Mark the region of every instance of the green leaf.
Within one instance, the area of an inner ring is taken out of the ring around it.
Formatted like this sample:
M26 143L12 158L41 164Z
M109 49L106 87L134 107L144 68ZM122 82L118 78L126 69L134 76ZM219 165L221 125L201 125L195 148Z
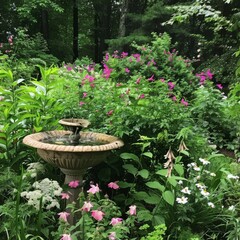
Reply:
M140 175L142 178L147 179L149 176L149 171L147 169L143 169L139 171L137 175Z
M140 162L138 156L134 154L130 153L122 153L120 156L121 158L127 160L128 159L133 160L140 164Z
M127 188L135 186L135 184L134 183L130 183L121 181L119 181L118 184L120 188Z
M174 187L177 185L177 181L172 177L168 177L170 178L167 178L167 181Z
M152 219L152 215L150 211L148 210L141 210L137 212L137 215L138 221L144 221L144 222L148 221Z
M180 153L185 154L183 155L189 156L189 152L185 150L181 150Z
M150 152L144 152L142 155L146 156L150 158L154 157L152 156L154 155Z
M173 206L174 204L174 198L175 198L173 193L170 191L165 191L162 195L164 200L169 204Z
M167 175L167 171L169 170L165 169L162 169L158 171L157 170L156 174L166 177Z
M165 220L163 216L159 215L154 215L152 218L152 222L154 226L156 226L161 224L165 224Z
M136 200L144 200L148 198L149 198L149 196L146 192L142 191L138 192L137 192L133 194L133 198Z
M161 190L159 191L163 192L165 189L165 187L158 182L156 181L151 181L144 184L150 188L155 189Z
M184 169L182 165L180 164L176 164L175 163L174 168L179 175L182 176L183 176L184 172Z
M137 175L138 169L131 164L125 164L122 166L125 170L126 169L127 172L134 175L135 177L136 173Z

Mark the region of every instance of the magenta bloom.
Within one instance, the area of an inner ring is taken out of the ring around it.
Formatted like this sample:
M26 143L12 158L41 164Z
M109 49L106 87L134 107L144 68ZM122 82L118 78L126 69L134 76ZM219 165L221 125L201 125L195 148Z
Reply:
M59 219L64 221L67 222L67 218L70 214L66 212L60 212L59 214L58 212L59 218Z
M131 71L127 68L125 68L125 72L128 73Z
M149 79L148 77L148 81L154 81L154 75L152 75Z
M72 188L77 188L79 185L79 180L75 180L70 182L69 182L68 186Z
M210 69L208 69L205 74L206 74L206 76L210 79L212 79L214 74L210 72Z
M106 63L109 59L109 53L106 53L105 58Z
M126 52L122 52L121 57L123 58L128 56L128 53Z
M169 89L172 90L175 86L176 85L172 82L168 82Z
M70 71L74 69L70 66L67 66L67 70Z
M110 224L113 226L117 224L122 223L122 220L124 219L120 218L112 218Z
M79 106L81 106L85 104L83 101L80 101L79 104Z
M216 85L219 89L223 89L223 88L222 84L216 84Z
M100 221L102 220L104 215L105 215L102 211L96 210L92 210L91 215L95 220Z
M139 84L141 79L142 78L138 78L136 81L136 84Z
M108 237L109 240L116 240L116 232L111 232Z
M84 92L83 94L83 98L86 98L87 96L87 92Z
M188 102L186 102L182 97L181 102L184 106L188 106Z
M129 208L129 214L132 215L136 215L136 205L131 205Z
M107 115L110 116L113 114L113 110L111 110L107 112Z
M105 63L104 65L103 76L107 79L110 77L111 73L113 70L114 69L110 69Z
M173 96L172 99L174 101L176 101L177 100L176 96Z
M139 97L139 99L141 99L145 98L145 94L141 94Z
M119 189L119 186L116 181L114 182L110 182L108 185L108 187L116 190L117 189Z
M164 83L166 81L162 78L159 80Z
M90 186L92 187L86 192L94 194L100 191L98 184L95 185L91 184Z
M67 193L61 193L61 198L64 199L69 199L70 197L71 196Z
M93 206L91 203L92 202L86 202L85 200L83 207L81 209L86 212L89 212Z
M68 234L63 234L61 239L59 240L72 240L71 236Z

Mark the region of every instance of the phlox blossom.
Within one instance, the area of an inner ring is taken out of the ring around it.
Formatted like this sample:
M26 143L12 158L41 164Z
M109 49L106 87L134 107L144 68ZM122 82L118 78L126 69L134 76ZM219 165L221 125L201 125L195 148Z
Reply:
M208 202L208 206L212 208L215 208L215 206L212 202Z
M209 161L202 158L199 158L199 161L202 162L203 165L207 165L211 163Z
M187 194L191 194L191 189L190 191L188 187L186 187L182 189L181 192Z
M77 188L79 185L79 180L74 180L70 182L69 182L68 186L72 188Z
M61 198L64 199L69 199L70 197L71 196L67 193L61 193Z
M80 209L86 212L89 212L93 206L91 203L92 202L86 202L85 200L83 207Z
M136 205L131 205L129 208L129 214L132 215L136 215Z
M124 219L120 218L112 218L110 224L113 226L117 224L122 223L122 220Z
M145 98L145 94L141 94L139 97L139 99L141 99Z
M207 197L211 194L204 189L202 189L200 193L204 196Z
M219 89L223 89L223 88L222 84L216 84L216 85Z
M80 101L79 104L79 106L81 106L85 104L83 101Z
M95 220L100 221L102 220L104 215L105 215L102 211L96 210L92 210L91 215Z
M185 105L183 106L188 106L188 102L186 101L182 98L181 100L181 104Z
M188 198L183 196L184 197L178 198L176 198L177 203L182 204L186 204L188 202Z
M58 212L59 218L60 219L64 221L67 222L67 218L70 214L66 212L60 212L59 214Z
M90 186L92 187L86 192L94 194L100 191L98 184L95 185L91 184Z
M71 234L63 234L60 240L72 240L71 236L69 235Z
M117 189L119 189L119 186L116 181L114 182L110 182L108 185L108 187L116 190Z
M127 68L125 68L125 72L128 73L131 71Z

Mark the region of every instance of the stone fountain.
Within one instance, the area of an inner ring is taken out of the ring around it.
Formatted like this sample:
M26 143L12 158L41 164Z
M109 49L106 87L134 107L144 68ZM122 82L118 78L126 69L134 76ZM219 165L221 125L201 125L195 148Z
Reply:
M67 130L57 130L37 133L28 135L23 139L23 143L31 147L36 148L38 153L42 159L51 164L61 169L61 170L65 175L65 185L72 181L79 180L80 186L82 185L83 177L87 169L95 166L105 160L112 150L122 147L124 144L119 138L105 134L92 132L81 131L82 129L87 127L90 123L84 119L76 119L63 119L58 122ZM71 189L69 203L77 200L81 187L76 189Z

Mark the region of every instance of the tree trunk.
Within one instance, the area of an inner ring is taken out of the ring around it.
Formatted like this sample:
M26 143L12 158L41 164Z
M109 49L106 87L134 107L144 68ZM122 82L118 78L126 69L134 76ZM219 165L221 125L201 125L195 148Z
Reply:
M41 19L42 17L41 25L41 29L43 36L48 43L49 35L49 28L48 15L48 11L46 9L42 9L41 12Z
M124 37L126 34L126 26L125 21L126 23L126 17L128 10L128 8L129 0L122 0L121 10L121 14L119 24L119 34L118 32L119 37Z
M79 57L78 50L78 31L79 33L78 28L79 27L78 20L78 3L77 5L78 0L73 0L73 61L74 61Z

